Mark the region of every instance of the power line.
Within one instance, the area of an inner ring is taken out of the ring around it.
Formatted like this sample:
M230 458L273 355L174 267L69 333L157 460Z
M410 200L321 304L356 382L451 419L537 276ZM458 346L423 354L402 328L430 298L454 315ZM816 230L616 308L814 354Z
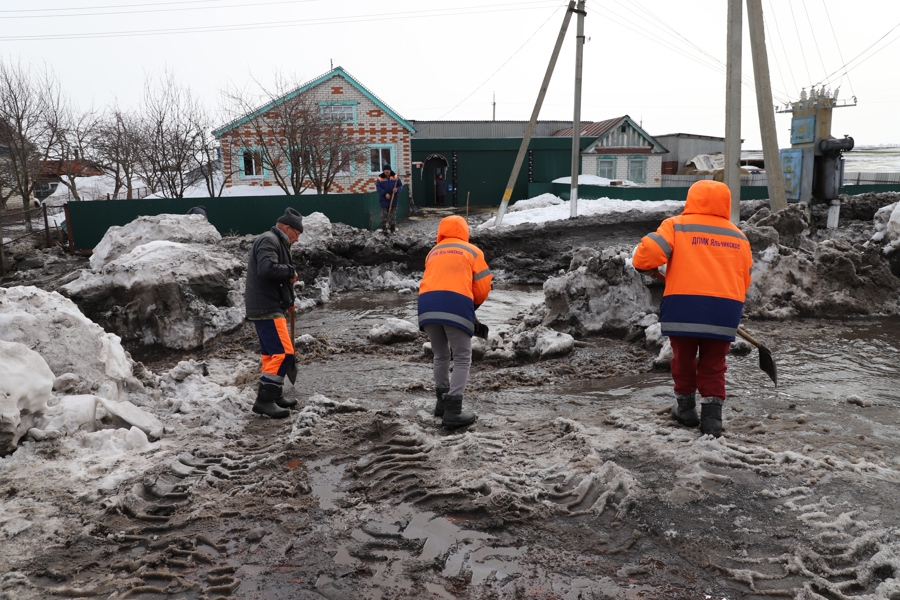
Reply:
M772 12L772 17L779 40L786 59L793 85L795 90L797 89L797 82L792 69L790 55L787 51L784 43L784 39L780 32L780 28L778 23L778 19L775 17L774 8L769 0L769 5Z
M406 12L398 14L375 14L281 21L240 24L140 30L55 34L11 36L0 37L0 41L34 41L76 39L86 39L157 35L227 31L238 31L260 29L271 29L315 25L329 25L388 20L404 20L435 16L441 17L491 13L515 10L533 10L543 8L550 4L556 5L555 0L535 0L527 2L519 2L511 4L495 4L454 8L443 8Z
M825 67L824 60L822 57L821 51L818 44L817 37L815 33L815 29L809 16L808 7L807 9L806 0L802 0L803 5L807 20L809 24L816 49L823 69L823 73L827 73L827 68Z
M136 7L151 6L174 5L182 5L186 3L204 3L221 2L226 0L187 0L187 2L174 2L176 1L165 2L145 3L129 5L114 5L96 6L82 7L31 9L20 9L0 10L0 13L17 12L51 12L77 10L91 10L98 9Z
M792 0L789 0L788 3L791 13L798 41L800 41L801 37L799 31L796 18L794 14L793 5ZM812 81L808 65L805 54L803 50L803 45L801 42L800 46L801 50L801 54L807 74L807 81Z
M827 76L827 78L842 70L849 71L847 67L883 40L894 31L900 27L900 23L898 23L872 44L852 59L848 61L837 70ZM852 68L855 68L873 56L899 39L900 37L897 37L886 44L871 55L865 58Z
M838 38L837 38L827 5L824 0L823 1L823 5L835 42L841 61L845 64L840 45ZM855 93L853 89L852 82L846 69L844 69L844 73L847 77L848 83L850 87L852 96L855 96Z
M275 5L317 2L322 0L280 0L275 1L213 6L208 5L202 6L171 8L161 8L137 10L121 10L102 12L75 12L63 14L14 15L8 16L0 14L0 19L24 19L47 18L67 18L74 17L116 15L132 15L150 13L205 10L212 9L222 9L252 7ZM93 10L93 8L71 9L45 9L49 10L70 11L79 10ZM224 0L202 0L220 2ZM13 12L11 11L0 11L1 12ZM161 3L167 5L172 3ZM137 7L142 5L133 5Z
M784 79L784 73L780 65L777 55L776 49L774 45L774 40L771 35L767 36L767 40L771 40L772 47L771 50L771 54L776 64L782 84L785 90L788 90L786 83ZM768 30L771 31L768 26L768 20L764 12L763 14L764 26L764 30ZM788 93L788 100L790 96ZM774 21L774 14L773 19Z
M470 98L485 85L531 41L543 27L547 25L553 17L558 11L560 7L556 7L553 12L509 58L505 61L483 82L469 94L438 119L439 121L452 112Z

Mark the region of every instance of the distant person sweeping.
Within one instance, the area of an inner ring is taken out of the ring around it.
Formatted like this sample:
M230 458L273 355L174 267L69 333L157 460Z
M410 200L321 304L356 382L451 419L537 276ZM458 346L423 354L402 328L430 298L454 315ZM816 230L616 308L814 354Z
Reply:
M297 400L285 398L283 394L284 379L295 360L293 342L288 329L286 314L294 310L294 298L293 285L299 277L293 266L290 249L303 231L302 215L289 206L271 230L258 236L254 242L249 255L245 296L246 318L253 322L259 339L262 368L257 398L252 408L252 412L275 418L283 418L289 415L289 409L297 404Z
M472 424L477 418L474 412L462 410L463 398L471 364L471 340L478 322L475 316L476 309L488 298L492 285L492 276L481 250L469 242L469 226L461 216L453 215L440 220L436 243L425 259L425 272L419 288L418 305L418 318L420 327L429 337L434 355L433 371L435 383L436 401L434 415L442 417L442 425L448 429Z
M379 201L381 216L381 226L383 234L387 234L389 229L390 233L394 233L396 228L396 214L399 200L398 196L403 186L402 182L395 172L391 168L390 164L384 164L382 173L378 177L376 181L376 190L379 195Z
M666 265L664 295L660 308L661 335L669 336L673 352L671 367L676 401L669 412L678 422L689 427L700 425L702 433L720 437L722 428L722 406L726 397L725 383L726 357L740 323L745 296L751 281L752 253L748 239L729 219L731 212L731 194L726 184L713 181L698 181L689 188L683 214L664 220L656 232L643 237L632 258L636 270L657 274L660 266ZM696 394L699 390L701 410L699 418L696 409Z

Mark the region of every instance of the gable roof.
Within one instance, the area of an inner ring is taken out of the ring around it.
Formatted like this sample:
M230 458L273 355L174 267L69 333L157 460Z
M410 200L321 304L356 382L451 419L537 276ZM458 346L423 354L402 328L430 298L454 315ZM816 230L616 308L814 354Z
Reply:
M213 136L217 138L229 131L289 100L302 94L334 77L342 77L371 101L397 121L412 133L416 130L412 125L342 68L338 66L306 83L281 97L272 101L248 114L233 121L213 131Z
M590 151L593 147L602 146L605 139L622 125L626 124L632 127L652 148L652 152L657 153L664 153L668 150L646 132L627 115L592 123L582 124L580 131L581 137L594 137L598 138L585 151ZM569 128L558 131L553 135L557 137L571 137L574 132L574 128Z

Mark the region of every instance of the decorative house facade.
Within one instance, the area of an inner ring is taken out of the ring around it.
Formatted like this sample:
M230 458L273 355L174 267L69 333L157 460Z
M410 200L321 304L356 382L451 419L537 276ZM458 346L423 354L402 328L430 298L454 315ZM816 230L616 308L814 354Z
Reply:
M390 164L396 173L407 178L411 172L411 137L414 127L342 68L337 67L280 98L214 131L213 135L220 141L223 169L231 178L225 185L273 186L278 184L278 178L273 170L278 169L283 181L292 163L286 156L283 161L271 157L271 147L279 147L278 141L288 138L283 119L278 119L278 107L293 99L301 98L306 106L317 107L320 117L331 122L342 123L355 151L352 159L348 158L330 183L328 193L366 193L374 191L375 180L385 164ZM265 136L274 142L263 150L258 143L247 140L260 139L260 122L265 124Z
M662 157L668 151L660 143L647 133L627 115L581 126L581 137L597 138L581 153L581 173L587 175L593 175L612 180L628 180L646 187L661 187ZM558 131L554 136L569 137L573 136L573 127Z

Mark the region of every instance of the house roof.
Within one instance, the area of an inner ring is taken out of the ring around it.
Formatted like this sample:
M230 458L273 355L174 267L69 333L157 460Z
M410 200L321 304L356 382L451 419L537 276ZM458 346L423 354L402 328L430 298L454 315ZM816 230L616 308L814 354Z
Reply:
M589 152L594 148L598 146L602 146L604 139L617 129L620 125L628 123L634 130L652 146L652 152L657 153L664 153L668 150L645 131L627 115L623 116L587 124L582 124L580 131L581 137L594 137L598 138L585 150ZM571 137L574 132L574 127L557 131L553 136L562 137Z
M335 77L341 76L366 97L396 120L412 133L415 131L414 127L383 101L341 67L339 66L303 84L296 89L258 108L252 112L229 123L213 131L213 135L218 138L227 132L268 111L282 103L304 93L309 90Z

